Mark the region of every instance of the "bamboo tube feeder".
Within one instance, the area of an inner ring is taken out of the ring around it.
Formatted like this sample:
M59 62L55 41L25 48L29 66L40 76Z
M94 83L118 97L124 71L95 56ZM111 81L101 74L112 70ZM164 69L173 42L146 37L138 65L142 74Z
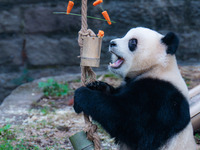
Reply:
M102 42L102 38L96 37L84 37L83 40L83 51L81 57L81 66L82 66L99 67L100 61L101 48Z
M81 58L81 64L80 62L81 68L81 80L84 87L86 83L87 74L91 82L96 79L96 75L90 67L99 67L100 61L100 55L101 51L102 39L101 37L96 37L96 36L92 30L88 29L87 18L87 0L82 0L81 13L81 29L79 32L79 36L78 40L80 48ZM69 138L74 148L74 150L101 150L101 146L100 139L96 133L97 129L96 125L93 125L92 122L88 116L84 114L84 117L85 123L88 127L87 126L86 132L82 131L74 135Z
M79 132L69 138L71 143L72 143L72 145L74 149L75 150L94 150L94 145L92 141L88 140L85 132L84 131L80 131L82 132Z

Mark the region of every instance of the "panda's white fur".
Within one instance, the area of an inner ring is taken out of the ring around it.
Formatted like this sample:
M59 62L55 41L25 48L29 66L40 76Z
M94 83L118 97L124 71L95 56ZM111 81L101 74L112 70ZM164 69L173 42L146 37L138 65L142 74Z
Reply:
M193 129L191 123L189 123L187 127L180 133L176 135L171 139L169 140L167 144L163 146L160 150L196 150L197 148L197 146L194 139L193 134Z
M150 77L168 81L180 90L184 96L188 99L188 90L186 85L182 77L178 68L176 60L175 55L171 55L166 53L166 49L167 49L166 45L161 42L161 40L164 36L155 31L141 27L131 29L123 38L112 40L118 45L111 49L114 50L115 54L112 54L112 62L114 62L119 58L116 56L121 56L124 60L123 64L118 68L114 68L109 65L109 70L124 77L136 78L136 80L138 79ZM176 135L160 148L160 150L195 150L196 146L193 135L193 130L190 122L185 129L180 133ZM128 46L128 41L133 38L137 40L137 48L135 51L131 52ZM121 145L121 150L129 150L125 145Z

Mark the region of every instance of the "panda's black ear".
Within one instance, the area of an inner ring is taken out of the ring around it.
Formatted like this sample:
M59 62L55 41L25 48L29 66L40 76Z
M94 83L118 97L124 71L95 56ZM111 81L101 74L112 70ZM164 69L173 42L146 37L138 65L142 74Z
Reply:
M164 36L161 40L163 44L164 43L167 47L167 52L166 50L167 54L171 54L171 55L175 54L177 49L178 49L179 44L179 40L176 34L172 32L170 32L166 34L165 37Z

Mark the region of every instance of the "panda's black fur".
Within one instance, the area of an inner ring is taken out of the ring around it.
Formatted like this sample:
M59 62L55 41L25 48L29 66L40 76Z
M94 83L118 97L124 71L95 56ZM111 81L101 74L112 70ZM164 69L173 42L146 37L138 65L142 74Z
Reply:
M115 88L103 82L95 82L87 85L87 87L81 87L75 91L75 97L74 108L77 113L83 112L88 115L101 124L110 135L115 138L117 143L123 143L127 145L131 150L156 150L163 145L166 144L169 139L184 129L188 125L190 121L189 106L187 101L180 91L169 82L157 79L147 78L138 80L132 79L126 79L127 83L119 88Z

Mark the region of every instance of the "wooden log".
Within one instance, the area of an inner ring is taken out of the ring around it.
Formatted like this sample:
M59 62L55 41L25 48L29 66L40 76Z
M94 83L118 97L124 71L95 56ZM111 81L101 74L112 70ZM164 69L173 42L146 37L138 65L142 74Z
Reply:
M72 145L74 149L75 150L94 150L94 146L92 141L91 143L91 141L87 139L86 133L84 131L80 131L82 132L79 132L69 138L71 143L72 143Z
M200 85L190 90L189 92L190 102L189 100L190 108L190 112L191 120L194 130L200 129Z
M100 61L101 48L102 42L102 38L94 37L84 37L83 40L83 51L81 57L81 66L82 66L99 67Z
M195 96L191 99L190 100L190 112L191 120L194 130L200 129L200 94L199 94Z
M200 85L199 85L195 87L189 91L189 97L191 98L195 96L200 93Z
M198 113L197 115L191 118L191 120L194 131L198 131L200 128L200 114Z

